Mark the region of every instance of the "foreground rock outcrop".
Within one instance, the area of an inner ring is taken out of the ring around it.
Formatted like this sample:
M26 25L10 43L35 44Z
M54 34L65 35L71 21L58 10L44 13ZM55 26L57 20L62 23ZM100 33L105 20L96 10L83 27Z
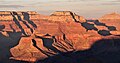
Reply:
M75 15L77 14L70 12L72 11L59 11L55 12L49 16L42 15L37 13L38 12L31 11L23 12L19 11L17 12L13 11L9 11L5 12L6 11L1 11L0 18L0 39L1 37L0 41L5 44L3 45L8 48L6 50L2 45L0 49L4 49L4 51L6 55L3 55L3 57L9 54L10 59L13 60L18 60L23 61L34 62L59 55L62 56L66 57L65 58L69 56L76 57L71 55L73 55L79 51L83 51L91 49L90 50L90 56L92 51L96 55L107 50L107 48L104 49L105 46L101 46L97 48L99 49L91 50L95 43L99 41L101 44L101 42L106 43L107 41L105 40L111 40L114 42L116 42L117 41L113 39L120 39L119 34L119 27L120 25L118 19L119 19L118 14L112 14L104 16L101 18L97 20L87 20L81 16ZM114 19L108 16L114 16L114 15L118 17ZM8 59L6 56L4 59L4 60ZM5 62L1 60L0 60L0 62ZM8 44L10 47L7 47ZM3 54L1 53L0 53L1 56ZM9 41L11 41L10 44L9 43ZM114 48L117 49L119 48ZM10 55L11 53L11 57Z

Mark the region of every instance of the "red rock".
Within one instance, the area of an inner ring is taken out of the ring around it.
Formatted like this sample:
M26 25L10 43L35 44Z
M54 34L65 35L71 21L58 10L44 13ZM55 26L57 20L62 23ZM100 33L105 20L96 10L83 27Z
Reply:
M120 14L114 13L109 13L111 14L107 14L103 16L100 18L99 17L99 21L119 21L120 19Z
M4 36L9 37L9 34L6 32L1 32Z
M111 31L109 32L113 35L120 35L120 31Z
M75 15L77 14L70 12L72 11L56 11L58 12L54 12L53 15L52 13L48 19L49 20L54 22L58 21L56 22L85 22L86 20L81 16Z
M39 22L39 14L37 12L31 11L23 12L25 11L16 11L18 12L14 11L0 11L0 22L1 20L0 24L2 24L6 27L2 30L9 32L22 32L23 34L22 33L23 36L27 35L31 35L36 27L37 27L36 23L35 23L31 20L36 20L34 21L38 20Z
M107 14L105 15L100 18L99 17L99 21L106 24L109 28L113 29L117 28L115 29L117 30L109 31L113 34L117 33L115 34L117 35L120 30L120 26L119 28L120 24L119 25L120 18L120 14L114 13L110 13L112 14ZM113 32L115 31L115 33ZM111 28L111 26L112 26L112 27ZM113 27L114 27L115 28L113 28Z
M25 37L21 38L21 39L18 45L10 49L11 53L11 54L14 56L9 59L12 59L24 61L34 62L40 59L43 59L47 57L46 55L45 55L35 47L33 45L32 38L28 37ZM34 40L37 40L37 43L38 48L40 46L40 47L44 47L40 45L43 45L42 44L42 40L40 39L38 39L38 40L36 39ZM39 45L39 46L38 46L38 45Z
M32 38L28 37L24 38L25 37L21 38L21 39L18 45L10 50L13 56L11 59L26 61L28 61L32 59L30 58L34 58L36 62L38 59L41 60L48 57L48 56L45 55L45 53L46 52L47 52L46 55L47 54L51 56L53 56L55 54L57 54L55 51L50 49L50 51L47 47L49 46L46 46L45 45L43 41L44 40L40 38L36 38L34 39L36 42L37 49L33 44L36 44L30 40L33 38L31 37ZM67 34L65 35L60 35L56 36L53 38L54 37L49 37L49 38L44 36L44 38L42 35L42 38L47 39L45 40L49 39L53 39L52 47L53 47L58 50L62 52L64 52L77 51L89 49L94 42L100 39L102 39L102 37L96 36L86 35L82 34L84 35L78 34ZM52 53L52 55L49 54L50 53ZM50 43L49 45L51 47ZM48 42L49 44L49 41ZM35 52L37 53L34 53Z
M108 30L108 28L104 26L95 26L97 29L102 30Z
M119 19L119 15L115 13L110 14L106 15L99 19L100 22L98 23L103 23L106 25L99 25L94 22L87 22L84 17L76 15L76 14L69 11L59 11L55 12L49 16L42 15L37 13L37 12L32 11L22 12L24 11L12 12L14 11L4 12L0 12L0 14L5 15L3 16L0 15L0 24L1 24L6 27L1 28L0 31L5 31L5 32L1 34L9 37L7 34L7 32L25 32L21 34L21 38L18 45L10 49L12 56L10 59L19 60L23 61L34 62L38 60L42 60L49 57L49 56L53 56L59 53L75 51L78 51L90 49L95 42L104 39L109 39L118 38L120 37L112 36L103 36L98 33L100 29L101 30L106 30L112 34L115 35L119 35L120 28L119 21L115 21ZM80 23L85 23L92 24L92 26L99 30L90 29L92 30L88 30ZM111 32L110 28L116 28L116 30L112 30ZM25 14L27 15L26 20L25 18ZM21 16L21 20L20 18ZM14 21L13 19L14 17ZM16 19L16 23L15 21ZM46 45L45 43L46 41ZM15 15L12 15L13 14ZM22 37L23 36L25 37Z

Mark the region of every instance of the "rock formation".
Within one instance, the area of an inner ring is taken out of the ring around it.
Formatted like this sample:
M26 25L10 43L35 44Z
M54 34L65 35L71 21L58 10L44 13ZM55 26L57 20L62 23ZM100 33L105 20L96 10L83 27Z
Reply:
M9 11L5 12L7 11L0 11L0 21L8 21L9 19L9 21L13 20L13 17L11 16Z
M120 19L120 14L114 12L114 13L107 14L105 15L98 19L101 21L119 21Z
M6 27L2 30L9 32L22 32L24 36L25 35L31 35L33 30L35 30L33 29L37 27L33 21L32 20L36 21L37 20L38 22L39 18L39 14L35 13L37 12L30 11L24 12L20 11L14 12L16 11L6 11L8 12L4 11L0 11L1 15L0 13L0 22L1 20L0 24L4 25Z
M85 22L85 19L81 16L75 15L77 14L70 12L72 11L57 11L50 15L51 16L47 19L51 21L56 21L54 22L58 21L56 22L62 22L60 21L65 22Z
M76 52L80 51L89 50L92 46L93 48L93 44L98 41L103 42L105 41L99 41L101 40L112 39L116 39L114 38L120 39L119 34L120 33L119 30L120 30L118 26L120 26L120 24L117 23L120 21L116 21L115 17L114 19L111 20L109 19L105 17L103 17L97 20L87 20L81 16L76 15L76 14L69 11L59 11L55 12L49 16L42 15L37 13L38 12L30 11L23 12L21 11L10 11L4 12L6 11L1 11L0 18L0 41L5 44L4 45L5 47L9 46L4 52L7 50L10 50L10 53L8 51L7 51L6 55L3 55L3 56L9 55L10 59L23 61L34 62L38 61L39 60L44 60L44 59L58 55L61 55L66 57L68 53L73 54ZM96 54L98 54L106 50L107 49L101 50L103 49L100 49L100 50L95 53L95 49L91 51ZM118 14L110 14L110 16L112 16L117 15L117 19L119 19ZM104 18L110 20L109 22L106 20L104 22ZM0 46L1 47L0 49L6 49L2 46ZM12 57L10 57L10 55L11 53ZM6 60L6 57L3 59ZM11 41L10 43L9 45L9 41ZM1 56L2 54L3 53L0 53ZM115 21L113 20L115 19ZM2 61L1 59L0 61ZM108 16L109 18L109 15ZM100 47L101 48L101 45Z
M109 13L111 14L107 14L98 19L99 21L106 24L107 26L108 24L108 28L114 31L110 31L110 33L115 35L119 35L120 31L120 26L119 28L120 24L119 25L120 18L120 14L116 13ZM115 29L116 27L116 31Z

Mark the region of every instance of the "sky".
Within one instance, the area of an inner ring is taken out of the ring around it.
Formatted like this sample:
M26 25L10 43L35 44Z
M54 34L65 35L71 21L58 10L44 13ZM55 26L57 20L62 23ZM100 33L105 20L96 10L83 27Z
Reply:
M36 11L41 14L49 15L54 12L57 11L71 11L81 16L84 16L86 18L99 18L105 14L111 13L114 12L120 13L120 0L0 0L0 11Z

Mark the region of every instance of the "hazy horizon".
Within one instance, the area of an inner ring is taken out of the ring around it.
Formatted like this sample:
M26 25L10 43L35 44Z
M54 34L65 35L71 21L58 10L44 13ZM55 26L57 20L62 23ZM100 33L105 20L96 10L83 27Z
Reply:
M109 13L116 12L120 13L119 9L120 10L119 6L120 8L120 0L105 0L107 1L101 0L90 0L92 1L88 0L40 0L42 1L38 0L0 0L0 11L36 11L40 13L41 14L49 15L53 12L58 11L71 11L81 16L84 16L86 18L98 18L105 14Z

